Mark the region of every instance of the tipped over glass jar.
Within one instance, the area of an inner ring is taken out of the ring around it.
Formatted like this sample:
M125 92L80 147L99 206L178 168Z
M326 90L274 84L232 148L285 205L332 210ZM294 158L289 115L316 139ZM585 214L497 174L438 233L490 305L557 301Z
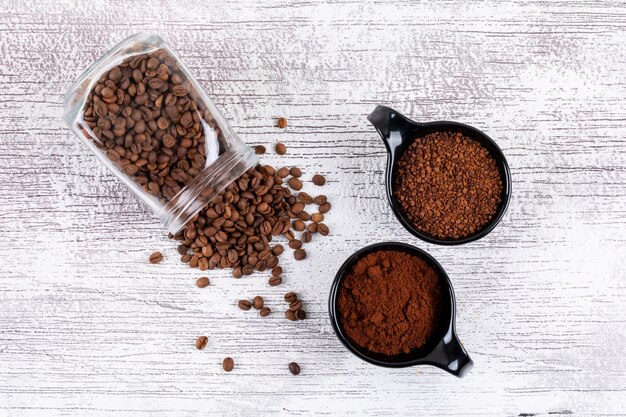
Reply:
M160 36L149 34L137 34L123 41L90 66L70 88L64 99L64 117L70 128L112 172L152 209L170 233L175 234L210 201L247 170L258 164L258 159L253 150L241 141L207 95L180 60Z

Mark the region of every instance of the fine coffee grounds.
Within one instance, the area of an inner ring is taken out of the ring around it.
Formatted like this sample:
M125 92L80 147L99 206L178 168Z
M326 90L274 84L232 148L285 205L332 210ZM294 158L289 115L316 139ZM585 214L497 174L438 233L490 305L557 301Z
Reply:
M338 297L339 321L346 334L356 344L373 352L389 355L407 353L426 344L433 333L437 330L439 322L442 318L442 292L439 275L425 261L418 257L404 252L392 250L380 250L369 254L358 260L342 282Z
M481 230L494 216L500 203L503 186L501 175L495 160L481 144L459 133L445 132L435 132L415 140L402 155L398 163L396 179L393 185L393 193L407 219L419 230L434 237L445 239L460 239Z

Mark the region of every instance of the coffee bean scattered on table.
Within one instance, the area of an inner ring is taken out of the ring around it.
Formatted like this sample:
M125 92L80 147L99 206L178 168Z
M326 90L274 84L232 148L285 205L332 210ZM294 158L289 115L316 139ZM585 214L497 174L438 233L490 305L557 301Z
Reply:
M198 337L195 343L196 348L199 350L203 350L206 346L208 342L208 337L204 336L199 336L201 337Z
M224 371L229 372L231 372L234 368L234 362L233 358L229 357L225 357L227 358L224 358L222 365Z
M264 301L263 297L259 296L255 296L252 304L255 310L260 310L262 309L264 305Z
M275 146L276 153L279 155L285 155L287 151L287 150L286 146L282 143L277 143Z
M435 132L415 140L400 157L395 181L393 185L393 195L407 219L419 230L434 237L445 239L458 239L472 234L482 229L492 218L500 205L503 186L501 174L495 160L480 143L459 133L447 132Z
M283 281L281 276L273 276L269 278L268 282L270 286L277 286L283 283L281 282Z
M295 362L291 362L288 367L289 367L289 371L293 374L292 375L296 376L300 374L301 370L300 366Z
M266 152L266 147L262 145L258 145L254 147L255 151L255 154L260 155L265 154Z
M152 253L149 258L149 262L152 264L156 264L160 263L163 259L163 257L162 253L157 251L157 252Z
M239 300L238 303L238 307L242 310L247 311L251 309L252 308L252 304L250 301L246 300Z
M319 174L317 174L313 176L312 181L315 185L319 186L323 186L324 185L326 181L325 177Z
M282 129L286 128L287 124L287 119L283 117L279 117L277 121L277 127L282 128Z
M197 279L196 284L199 288L203 288L207 287L210 283L209 278L207 277L201 277Z
M260 313L259 313L261 317L265 317L269 315L271 313L271 309L268 307L264 306L260 311Z

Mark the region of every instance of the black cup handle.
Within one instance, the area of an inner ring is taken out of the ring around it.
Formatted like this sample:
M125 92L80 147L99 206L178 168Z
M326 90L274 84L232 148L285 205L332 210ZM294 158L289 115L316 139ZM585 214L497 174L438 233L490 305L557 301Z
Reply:
M406 134L413 131L422 125L407 118L395 110L388 107L379 105L374 110L367 118L377 130L391 155L395 154L395 149L402 144L403 139Z
M464 377L473 367L473 362L464 347L463 347L454 331L450 331L445 336L440 343L427 358L428 362L458 377Z

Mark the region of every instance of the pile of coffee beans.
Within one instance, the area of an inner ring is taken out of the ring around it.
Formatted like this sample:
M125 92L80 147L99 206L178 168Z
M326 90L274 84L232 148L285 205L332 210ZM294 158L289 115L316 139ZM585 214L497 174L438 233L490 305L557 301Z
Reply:
M305 311L303 308L303 304L301 300L299 300L297 294L293 292L289 292L285 294L284 299L287 303L289 305L287 310L285 312L285 317L291 321L302 320L306 319L307 316Z
M153 52L134 56L113 67L102 75L88 95L84 108L81 128L85 136L91 138L121 170L148 193L168 202L203 169L207 162L207 153L212 153L213 160L222 151L223 135L214 118L199 95L181 69L176 58L163 49ZM205 126L210 127L218 139L216 143L206 143Z
M492 219L500 204L503 187L501 174L495 160L481 144L459 133L447 132L435 132L417 139L402 154L398 163L396 179L393 185L393 194L406 218L419 230L428 235L443 239L459 239L479 231Z

